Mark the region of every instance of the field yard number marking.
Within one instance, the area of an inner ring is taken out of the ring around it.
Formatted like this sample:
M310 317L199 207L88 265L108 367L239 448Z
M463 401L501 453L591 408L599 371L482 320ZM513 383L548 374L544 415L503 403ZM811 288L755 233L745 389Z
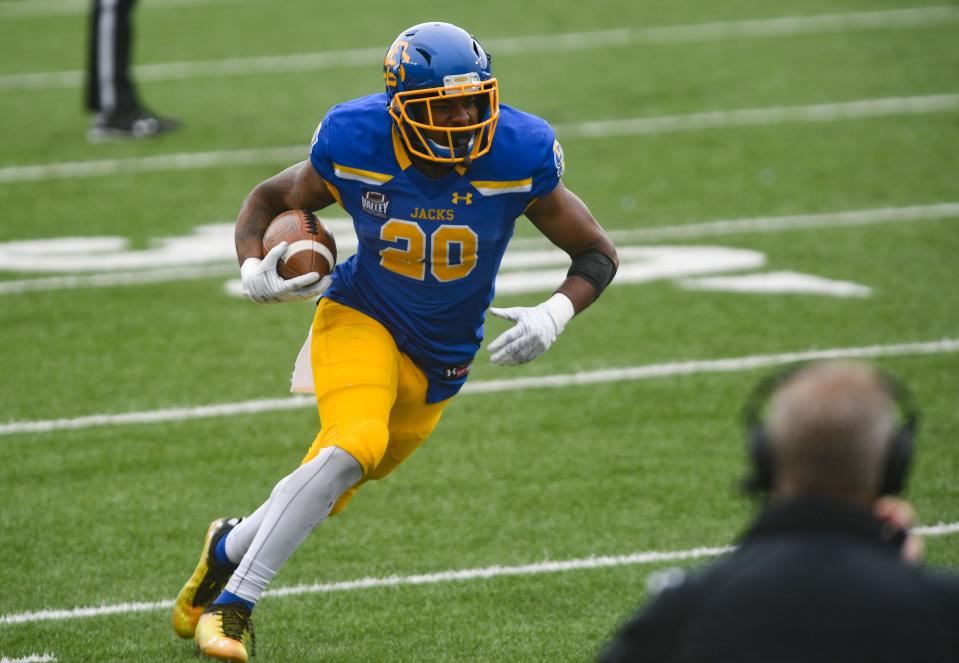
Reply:
M112 236L29 240L0 243L0 272L62 274L82 274L88 287L144 282L143 276L155 270L158 275L156 281L189 279L187 269L235 262L232 223L200 225L187 235L159 239L146 249L132 249L127 238ZM613 285L633 284L674 278L685 289L768 294L794 292L842 297L870 295L871 289L858 284L791 272L755 273L766 264L766 256L759 251L719 246L619 246L620 267ZM498 294L516 294L551 290L565 278L570 258L562 251L555 248L530 250L513 248L506 253L496 284ZM431 239L434 262L455 243L459 248L459 263L434 265L434 276L443 281L459 278L472 269L476 254L470 240L442 225L436 236L395 251L407 253L418 247L424 254ZM349 220L340 219L327 222L337 239L341 256L350 255L356 248L356 238ZM389 256L383 251L384 265L396 271L398 266L420 268L412 277L422 279L424 263L385 261ZM0 282L2 294L19 292L16 281ZM228 293L240 296L239 281L232 280L225 286ZM96 280L94 276L118 273L106 282ZM50 280L52 289L64 285L55 277ZM24 281L35 289L44 289L41 285ZM410 237L396 234L395 239Z
M19 241L0 243L0 271L26 273L53 273L108 272L126 270L194 266L236 260L232 224L199 225L190 235L166 238L155 242L153 247L140 250L131 249L128 238L112 236L88 237L72 237Z

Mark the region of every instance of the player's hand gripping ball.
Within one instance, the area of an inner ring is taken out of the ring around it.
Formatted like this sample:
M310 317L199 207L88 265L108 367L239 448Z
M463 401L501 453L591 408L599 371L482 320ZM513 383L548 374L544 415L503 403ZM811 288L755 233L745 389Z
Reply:
M333 235L325 225L311 212L304 210L288 210L275 217L269 225L263 238L263 249L267 253L280 242L287 242L288 246L277 264L277 271L282 278L289 279L315 271L322 277L330 274L336 263L337 250Z

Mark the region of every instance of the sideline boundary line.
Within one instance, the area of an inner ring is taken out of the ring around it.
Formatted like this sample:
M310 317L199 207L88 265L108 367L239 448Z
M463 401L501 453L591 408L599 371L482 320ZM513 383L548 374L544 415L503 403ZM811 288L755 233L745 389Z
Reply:
M762 126L790 123L819 123L868 118L948 112L959 110L959 92L934 95L866 99L842 102L793 106L724 110L666 116L617 119L558 125L553 126L560 138L580 139L603 138L618 136L645 135L737 127ZM6 183L129 173L255 165L269 163L288 163L306 158L309 150L305 144L296 146L185 153L126 158L9 166L0 168L0 184Z
M750 19L632 28L624 28L485 39L484 43L495 56L503 56L547 52L560 48L566 51L596 50L645 44L693 43L730 39L782 37L821 33L935 26L959 21L959 9L951 6L922 7L847 13ZM165 81L204 77L318 70L372 65L383 59L384 47L364 47L360 48L293 54L147 64L134 67L134 77L139 81ZM0 90L36 90L80 87L83 82L83 71L71 70L0 75Z
M479 381L465 384L461 394L468 395L548 388L556 388L697 374L735 372L810 360L844 358L871 358L910 355L923 355L959 352L959 339L944 339L936 341L817 350L705 360L682 361L533 377ZM190 407L182 407L116 414L100 414L53 420L15 421L0 425L0 436L24 433L43 433L61 430L73 430L115 425L146 424L259 413L315 407L315 398L301 395Z
M348 591L386 587L410 586L551 573L690 560L717 556L735 550L732 546L702 547L677 551L652 551L614 556L600 556L558 561L550 561L514 566L495 566L402 576L368 577L355 580L326 583L303 584L268 590L263 595L267 597L278 597ZM0 616L0 625L32 623L46 621L96 617L107 615L136 613L172 608L173 599L153 602L134 602L56 610L49 610L15 613ZM915 533L925 536L942 536L959 532L959 522L914 528Z

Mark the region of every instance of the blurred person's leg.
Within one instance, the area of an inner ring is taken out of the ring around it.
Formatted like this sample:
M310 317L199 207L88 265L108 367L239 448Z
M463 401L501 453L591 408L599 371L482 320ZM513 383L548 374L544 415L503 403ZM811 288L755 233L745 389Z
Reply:
M180 123L176 119L159 117L144 108L140 101L131 73L131 60L133 33L131 16L136 0L95 0L89 26L88 60L85 104L87 109L96 113L88 138L93 141L107 140L113 138L135 138L153 136L175 129Z

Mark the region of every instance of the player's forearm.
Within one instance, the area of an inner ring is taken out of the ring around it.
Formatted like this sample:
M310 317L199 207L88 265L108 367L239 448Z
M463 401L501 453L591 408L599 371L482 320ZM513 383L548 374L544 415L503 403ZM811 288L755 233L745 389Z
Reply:
M599 297L591 284L579 277L575 276L570 276L554 291L567 296L573 305L574 312L577 314L591 305Z
M255 188L244 200L238 215L235 227L235 243L238 261L241 266L248 257L262 258L264 254L262 240L267 227L272 219L285 209L268 195L268 191L262 185Z
M241 266L247 258L262 258L264 254L262 244L262 238L271 221L280 213L290 209L303 209L311 211L323 208L335 202L335 197L308 160L289 167L256 186L242 204L235 227L235 241L238 259Z
M573 260L568 276L556 291L568 297L572 303L574 310L577 314L592 304L599 296L612 279L618 267L618 258L614 245L605 235L603 240L577 253Z

